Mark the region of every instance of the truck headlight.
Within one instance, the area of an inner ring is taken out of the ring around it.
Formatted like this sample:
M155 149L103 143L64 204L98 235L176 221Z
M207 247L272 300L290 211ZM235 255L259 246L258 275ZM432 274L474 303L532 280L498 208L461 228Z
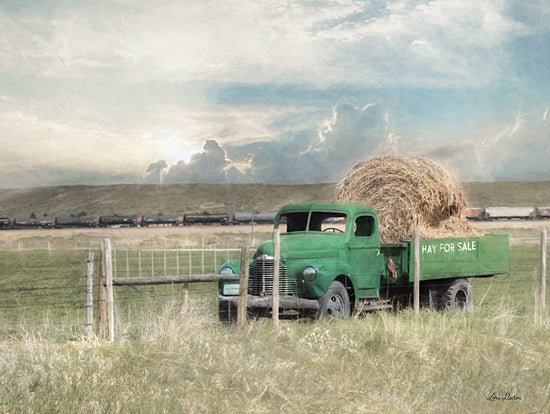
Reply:
M305 268L304 268L302 273L305 280L309 282L313 281L317 276L317 270L313 267L309 266Z
M234 273L234 271L229 267L224 267L219 271L219 275L233 275Z

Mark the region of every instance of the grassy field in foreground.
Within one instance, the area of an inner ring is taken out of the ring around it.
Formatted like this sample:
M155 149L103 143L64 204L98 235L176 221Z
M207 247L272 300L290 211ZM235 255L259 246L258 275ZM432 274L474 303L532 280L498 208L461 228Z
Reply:
M192 313L183 319L175 306L142 324L138 334L106 345L85 339L61 344L25 335L0 343L0 410L7 412L86 412L101 413L124 412L211 412L371 413L465 413L517 412L542 413L550 410L550 325L547 318L542 324L534 325L533 320L505 306L493 308L477 314L421 313L418 317L409 311L394 315L387 313L372 314L360 319L311 323L283 323L277 332L268 320L253 323L240 332L221 326L213 317L195 306Z
M69 315L53 316L44 305L48 320L42 325L53 329L33 330L20 319L18 328L0 339L0 412L79 412L102 413L125 412L229 412L354 413L361 412L394 413L421 412L476 413L507 412L541 413L550 411L550 319L548 313L535 322L534 294L537 284L536 267L537 247L512 247L512 270L510 275L475 281L476 312L459 315L422 311L419 316L408 310L396 314L377 313L344 321L297 322L284 320L276 331L269 320L253 321L243 332L221 325L215 316L215 296L192 296L190 315L181 317L178 300L165 300L162 306L148 309L129 327L121 319L116 341L111 344L78 336L73 329L68 339L48 335L60 327ZM53 269L59 264L57 253L45 252ZM32 267L33 257L27 252L19 261ZM61 287L50 279L48 292ZM8 292L4 297L15 299L18 292ZM40 311L25 318L41 318ZM17 252L11 252L11 260L17 260Z

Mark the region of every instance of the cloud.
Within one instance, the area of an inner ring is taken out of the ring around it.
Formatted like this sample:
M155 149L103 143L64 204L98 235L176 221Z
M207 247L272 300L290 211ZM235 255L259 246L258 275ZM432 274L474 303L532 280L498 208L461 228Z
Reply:
M344 80L365 85L416 84L420 79L429 84L485 84L496 76L506 76L498 67L507 58L506 47L510 38L528 33L527 25L514 19L512 12L520 8L527 17L529 9L520 5L478 0L448 1L390 1L358 2L351 0L288 3L283 0L277 0L261 5L254 1L218 2L214 9L199 2L176 2L161 0L138 2L98 2L88 8L79 3L58 5L47 1L19 10L1 9L0 48L3 57L0 62L4 70L53 78L91 79L107 77L129 84L170 79L177 82L198 81L239 82L245 79L250 83L283 82L310 82L325 86ZM481 64L485 71L474 70Z
M247 174L257 181L272 183L306 183L333 182L339 180L343 172L357 162L379 151L384 142L386 129L384 113L377 105L368 105L362 108L345 103L334 108L332 118L319 125L316 131L311 130L285 136L276 141L256 143L255 148L248 148L252 153L249 159ZM228 151L229 155L239 149L233 148Z
M162 181L161 176L162 171L168 166L165 160L161 160L154 163L150 164L147 170L147 174L144 180L145 183L150 184L161 184Z
M207 181L214 182L306 182L335 181L354 163L374 154L389 152L430 154L462 167L473 158L480 166L463 169L472 177L526 176L531 169L543 174L545 147L537 141L548 135L530 111L548 103L550 8L544 0L533 1L445 0L377 0L366 2L351 0L321 0L302 2L219 1L214 8L197 1L144 0L83 2L21 1L0 1L0 132L4 155L0 167L13 172L19 183L40 183L39 168L52 167L41 183L126 179L138 176L145 182ZM501 148L520 154L516 161ZM1 186L14 185L6 178L0 178ZM499 153L499 160L491 158L491 151Z
M181 161L168 169L163 178L163 182L168 183L198 183L202 182L209 183L222 183L227 181L225 169L228 163L225 158L225 153L216 140L207 140L204 145L202 152L193 154L189 162ZM158 166L159 162L149 165L149 168Z
M164 182L209 182L290 184L336 182L356 163L374 156L391 154L425 156L443 164L449 171L463 181L512 180L522 177L526 179L550 179L547 163L550 152L550 120L545 116L547 108L527 113L518 113L506 121L481 128L465 129L456 139L443 129L432 132L435 136L422 136L392 120L394 111L381 104L368 104L361 108L345 102L334 108L332 117L319 124L316 129L289 132L273 140L221 146L216 140L207 140L202 152L194 155L189 163L181 161L163 172ZM161 164L155 163L149 167L154 170Z
M550 128L549 121L544 116L546 109L544 107L525 112L518 112L496 122L484 124L483 126L475 125L462 131L456 139L440 139L416 137L400 140L396 148L396 153L404 155L422 155L440 162L462 181L529 180L550 180L550 171L547 166L547 161L550 156Z
M275 183L312 183L337 181L345 170L357 162L375 153L381 149L385 141L386 127L385 115L377 105L368 105L362 108L347 104L341 104L334 109L332 118L315 130L294 131L276 140L230 145L224 150L216 140L207 140L202 152L194 154L189 162L180 161L175 165L168 168L162 161L150 165L148 170L155 173L149 174L147 180L164 169L163 182L167 183L184 182L252 182Z

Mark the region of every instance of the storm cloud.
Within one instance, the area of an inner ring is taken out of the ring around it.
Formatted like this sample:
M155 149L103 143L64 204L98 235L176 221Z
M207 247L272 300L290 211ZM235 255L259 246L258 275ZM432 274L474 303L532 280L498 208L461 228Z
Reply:
M203 151L198 153L193 154L189 162L186 162L182 160L178 161L176 165L170 167L164 176L163 182L168 183L197 183L201 182L210 183L222 183L227 181L226 176L225 169L228 163L223 150L215 140L207 140L203 147Z
M512 180L520 176L532 180L548 180L550 176L545 164L550 156L550 108L538 112L517 114L504 123L484 128L473 128L465 130L461 139L407 135L407 130L402 129L399 121L392 121L391 110L375 103L360 108L347 102L334 108L332 116L315 129L295 131L273 140L260 140L248 143L221 145L217 140L207 140L202 151L193 155L189 162L181 161L170 167L161 161L151 164L148 170L156 171L164 183L212 182L217 183L283 183L292 184L338 182L354 164L370 157L382 155L416 155L428 157L442 164L463 181ZM439 131L432 131L436 136Z
M242 183L251 182L274 183L309 183L332 182L338 180L344 171L358 161L380 151L385 141L386 127L383 111L376 105L368 105L362 108L358 108L350 104L341 104L334 109L332 118L328 120L316 130L302 131L270 141L257 141L240 145L228 145L224 150L216 140L207 140L202 151L193 155L189 162L181 161L170 167L161 161L149 165L146 181L151 177L151 170L162 175L162 183L173 183L207 182L216 183L225 182Z

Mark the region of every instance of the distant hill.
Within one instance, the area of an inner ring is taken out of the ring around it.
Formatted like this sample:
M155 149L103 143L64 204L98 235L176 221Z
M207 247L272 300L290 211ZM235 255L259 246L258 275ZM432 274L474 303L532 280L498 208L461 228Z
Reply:
M117 214L173 214L209 212L262 211L273 211L289 202L330 200L334 198L335 184L299 185L227 184L190 184L144 185L80 186L66 186L0 190L0 216L14 217L35 215L66 216L82 213L95 216ZM542 182L496 182L492 183L472 182L463 184L469 206L477 207L500 206L550 206L550 181Z
M168 184L164 185L123 185L101 186L66 186L0 190L0 216L14 217L35 215L65 216L83 214L95 216L117 214L151 214L162 213L166 214L231 212L275 211L285 203L301 201L325 200L333 198L334 184L304 185L219 184Z
M550 206L550 181L535 181L533 182L468 182L463 184L467 202L470 207L479 207L502 206L506 207L519 206Z

